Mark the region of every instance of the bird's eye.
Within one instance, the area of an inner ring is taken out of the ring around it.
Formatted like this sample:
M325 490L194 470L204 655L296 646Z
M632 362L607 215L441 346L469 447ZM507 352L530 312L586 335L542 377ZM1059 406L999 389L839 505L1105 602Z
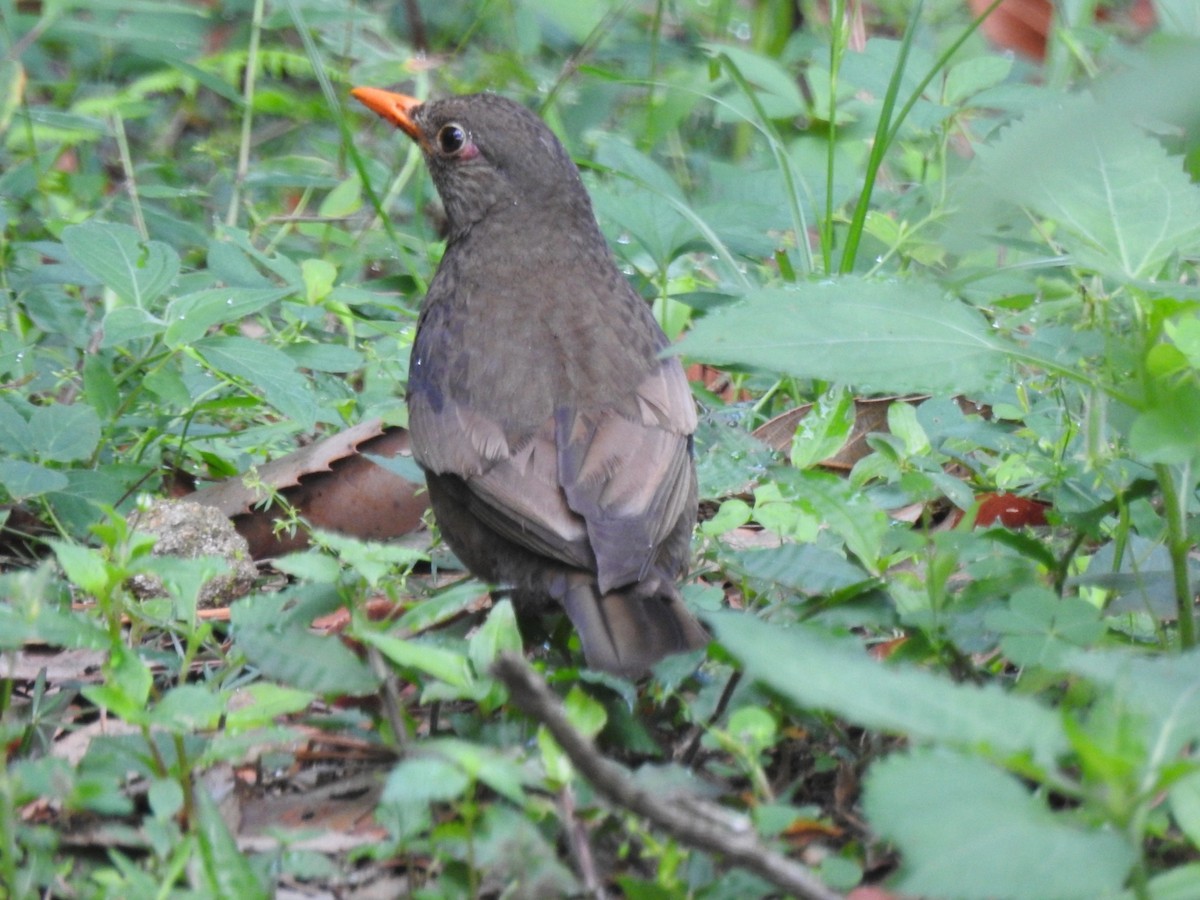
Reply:
M467 143L468 139L466 130L456 123L444 125L437 133L437 142L440 149L443 153L450 154L458 153Z

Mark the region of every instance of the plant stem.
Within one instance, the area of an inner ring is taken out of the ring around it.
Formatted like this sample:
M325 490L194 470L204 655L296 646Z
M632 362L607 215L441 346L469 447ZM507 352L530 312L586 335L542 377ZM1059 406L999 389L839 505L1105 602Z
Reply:
M258 53L264 14L265 0L255 0L252 17L249 46L247 56L243 93L243 115L237 167L225 224L230 227L236 226L240 196L240 190L248 173L253 120L253 103Z
M1164 463L1157 463L1154 468L1164 500L1164 508L1167 530L1167 546L1172 565L1173 585L1177 609L1180 650L1185 651L1195 646L1196 640L1193 606L1193 596L1188 568L1188 556L1190 548L1186 524L1186 497L1190 490L1191 474L1191 464L1185 464L1176 470ZM1174 476L1177 470L1180 476L1178 484Z

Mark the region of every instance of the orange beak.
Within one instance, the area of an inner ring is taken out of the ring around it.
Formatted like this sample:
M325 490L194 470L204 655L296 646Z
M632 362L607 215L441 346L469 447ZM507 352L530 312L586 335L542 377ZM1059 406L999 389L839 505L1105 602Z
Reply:
M394 124L416 142L423 142L423 134L412 118L412 114L423 102L412 97L371 87L356 87L351 92L352 96L378 115Z

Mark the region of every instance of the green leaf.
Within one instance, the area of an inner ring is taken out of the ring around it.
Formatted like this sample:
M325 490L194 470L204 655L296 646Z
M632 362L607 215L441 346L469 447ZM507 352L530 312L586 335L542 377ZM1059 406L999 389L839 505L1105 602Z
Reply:
M224 708L221 698L211 689L201 685L184 684L170 688L150 711L148 722L176 734L186 734L199 730L210 730L217 726Z
M356 632L355 637L375 647L392 662L399 666L420 671L460 689L470 689L476 685L467 657L461 653L415 640L407 640L373 632Z
M797 84L796 78L775 59L754 52L748 49L726 43L716 44L703 44L702 48L711 56L723 56L733 65L746 81L756 89L757 98L767 117L772 119L791 118L804 114L806 107L804 97ZM740 93L728 96L725 101L752 122L758 118L750 104ZM725 121L740 121L726 109L718 107L718 119Z
M983 761L943 750L926 749L893 756L873 766L866 779L863 805L873 829L899 846L904 860L899 888L905 894L982 899L1027 897L1094 898L1119 892L1137 856L1122 833L1072 822L1065 814L1053 815L1042 800L1035 799L1018 780Z
M800 285L797 290L762 289L731 306L721 308L703 317L675 348L682 354L694 360L767 370L796 377L842 382L863 390L890 392L971 393L995 384L1007 366L1006 348L977 311L958 301L945 297L936 287L915 282L875 282L850 278Z
M249 900L265 900L272 895L258 879L249 857L240 851L236 841L226 825L219 809L201 780L193 782L194 807L196 812L195 833L198 851L196 855L199 865L197 874L208 896L245 898Z
M272 725L277 718L306 709L315 699L314 693L267 683L257 683L246 686L230 696L225 719L225 731L231 734Z
M282 351L257 341L235 336L218 336L201 339L194 344L194 348L214 370L242 378L252 390L261 390L263 399L285 416L295 421L302 430L311 429L315 424L318 405L307 380L297 372L291 359Z
M69 484L67 476L60 472L48 469L40 465L22 460L0 459L0 483L12 499L21 500L64 489Z
M513 758L512 750L506 750L473 744L452 738L430 740L425 746L434 752L451 760L465 772L470 779L480 781L502 796L517 804L523 804L525 800L524 784L534 780L520 761L524 757Z
M69 541L49 538L48 542L53 549L56 557L68 579L81 590L92 596L104 594L107 589L110 577L108 565L99 551Z
M471 634L468 645L468 654L475 671L480 675L486 675L490 667L500 653L506 651L521 653L523 649L523 642L512 603L506 599L495 604L482 625Z
M1031 757L1039 766L1048 767L1070 747L1057 714L1028 697L1007 694L995 686L978 687L956 683L922 670L880 665L867 657L860 644L807 627L780 628L746 614L720 613L707 616L719 642L743 663L746 673L802 706L830 711L865 727L905 734L917 740L937 741L1004 757Z
M812 595L830 593L867 581L869 576L863 569L831 550L812 543L801 544L786 542L778 547L741 551L729 554L726 558L733 569L749 578L781 586L791 591Z
M990 612L985 619L986 626L1001 633L1001 648L1007 657L1020 666L1057 666L1064 648L1071 646L1090 646L1102 638L1106 628L1096 607L1077 597L1059 597L1052 591L1040 585L1019 589L1010 599L1008 608Z
M1171 158L1160 143L1123 116L1113 116L1111 110L1085 95L1051 102L1005 131L992 147L980 150L976 163L980 180L969 189L988 193L997 203L1027 206L1058 223L1056 235L1082 266L1125 280L1156 277L1169 257L1200 247L1200 188L1190 182L1178 159Z
M321 545L335 552L340 562L350 568L374 588L385 578L395 574L398 569L403 569L428 558L427 554L418 549L397 544L361 540L327 530L314 529L313 537Z
M1130 434L1130 447L1141 460L1152 463L1186 464L1200 456L1200 390L1188 381L1171 390L1164 390L1155 399L1154 405L1135 418Z
M1200 771L1196 771L1184 777L1171 786L1168 796L1173 818L1191 842L1194 847L1200 847Z
M790 460L793 466L800 469L811 467L837 454L845 444L853 429L857 417L853 394L843 387L824 393L799 422L791 443Z
M180 261L175 251L167 244L157 241L142 241L136 230L129 226L93 220L82 224L69 226L63 230L62 241L77 263L128 303L145 310L164 293L179 273Z
M367 665L336 636L324 636L312 633L310 628L312 617L318 612L302 603L294 605L293 591L274 595L245 598L230 608L233 640L252 664L260 668L264 674L285 684L318 694L359 696L373 693L380 682ZM336 592L323 585L320 589L294 592L302 596L322 601L318 608L324 611L331 605L326 600L336 601Z
M60 462L69 462L89 458L100 441L100 422L94 410L86 404L78 403L70 405L57 404L35 407L28 422L29 433L38 449L40 459Z
M323 259L306 259L300 264L305 286L305 298L309 304L316 304L325 299L332 289L337 277L337 268L331 263Z
M148 721L147 706L153 678L149 668L135 652L118 644L112 647L109 663L105 666L105 683L85 686L81 691L91 702L103 707L130 724L143 724Z
M381 798L381 803L399 805L457 800L464 795L471 782L466 773L455 763L437 756L423 756L402 761L389 773Z
M359 210L362 205L362 184L357 174L353 174L327 193L319 206L318 213L322 218L343 218L351 215Z
M1090 679L1098 684L1108 686L1147 726L1146 746L1154 746L1156 760L1167 760L1200 736L1200 650L1193 649L1187 653L1154 657L1115 651L1093 650L1066 650L1063 661L1064 670Z
M167 324L144 309L133 307L120 307L109 311L105 316L103 322L103 335L102 348L122 348L132 341L156 337L164 331Z
M198 341L214 326L236 321L253 314L291 294L290 288L211 288L176 297L170 302L164 315L167 325L164 339L168 346L175 348Z

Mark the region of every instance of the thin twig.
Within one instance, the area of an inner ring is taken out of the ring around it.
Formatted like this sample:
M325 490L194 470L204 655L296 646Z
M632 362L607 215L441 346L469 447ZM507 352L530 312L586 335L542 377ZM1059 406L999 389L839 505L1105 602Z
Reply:
M835 900L840 896L826 887L804 866L763 846L752 827L746 819L712 803L685 795L660 796L649 792L636 784L627 770L600 755L592 743L569 723L560 701L520 656L503 652L492 667L492 673L506 685L513 701L523 712L545 725L581 775L609 802L644 817L685 844L722 855L732 862L753 872L786 892L808 900Z
M586 828L578 818L572 786L568 782L559 792L559 805L566 828L567 838L587 895L595 900L606 900L607 895L597 872Z

